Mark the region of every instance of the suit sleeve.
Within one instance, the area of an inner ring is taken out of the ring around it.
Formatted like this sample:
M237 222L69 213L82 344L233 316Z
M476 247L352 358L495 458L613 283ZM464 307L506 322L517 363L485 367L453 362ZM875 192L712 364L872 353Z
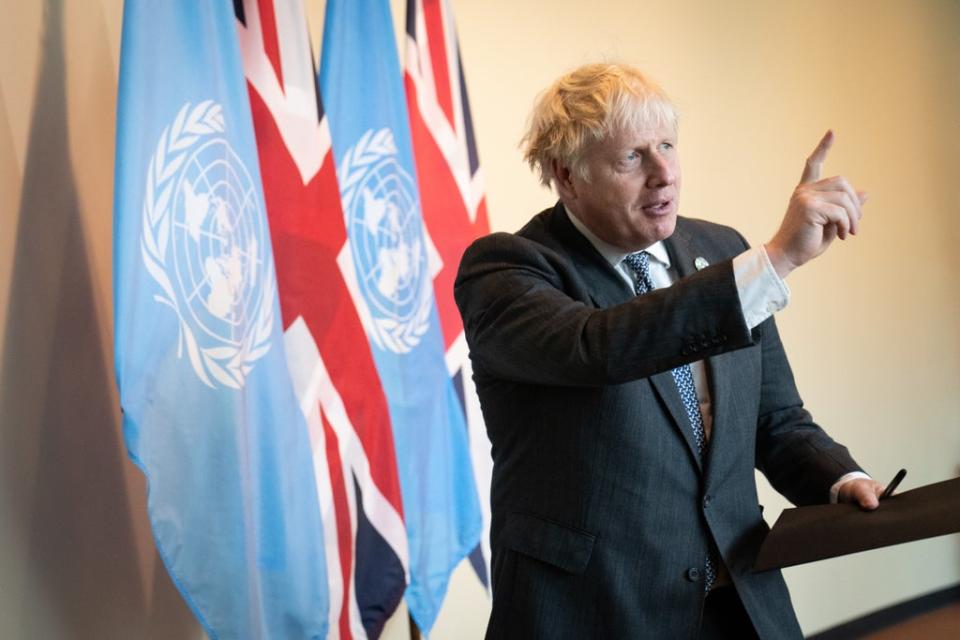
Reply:
M832 439L813 419L810 413L803 406L788 359L781 341L774 317L769 317L753 331L761 346L761 377L756 444L757 467L767 478L775 489L797 505L821 504L828 501L830 486L847 472L861 470L846 448ZM745 249L750 246L741 235L740 240Z
M769 480L774 488L796 505L822 504L828 501L831 484L850 471L862 471L844 446L836 442L818 426L805 408L797 391L793 375L781 342L774 319L770 318L760 325L762 347L763 367L757 434L757 466Z
M501 379L537 384L587 386L614 384L645 377L706 357L751 345L753 340L743 318L730 261L719 263L664 289L606 308L596 307L587 286L568 258L524 237L500 233L478 240L465 253L454 289L476 373Z

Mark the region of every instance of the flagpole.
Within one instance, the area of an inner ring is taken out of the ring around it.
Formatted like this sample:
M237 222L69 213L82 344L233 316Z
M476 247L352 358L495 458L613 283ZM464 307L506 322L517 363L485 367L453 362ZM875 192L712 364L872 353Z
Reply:
M410 629L410 636L411 640L421 640L421 636L420 631L417 625L414 620L413 616L408 612L408 616Z

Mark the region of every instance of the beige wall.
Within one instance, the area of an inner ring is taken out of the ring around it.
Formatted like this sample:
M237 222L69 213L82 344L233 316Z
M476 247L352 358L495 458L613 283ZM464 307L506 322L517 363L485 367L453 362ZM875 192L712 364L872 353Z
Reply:
M681 151L685 169L682 213L734 224L756 243L773 233L804 158L825 128L834 127L839 137L826 171L843 174L872 193L862 234L790 278L794 301L778 318L801 390L816 417L883 481L902 465L910 469L904 489L958 475L960 471L960 300L960 210L960 5L955 0L762 2L507 1L454 0L494 229L513 230L552 200L522 165L516 146L533 95L562 70L596 58L632 61L658 77L683 110ZM202 636L157 561L144 513L144 482L123 451L112 368L111 227L114 115L122 2L118 0L0 2L0 229L0 636L7 638L186 638ZM816 631L868 611L960 581L960 539L950 536L787 570L787 576L804 630ZM433 638L479 638L489 605L468 568L460 567ZM771 522L785 503L765 488L763 498ZM322 1L308 3L315 40L319 41ZM406 638L403 613L388 625L385 638ZM402 16L402 0L391 0L396 15Z

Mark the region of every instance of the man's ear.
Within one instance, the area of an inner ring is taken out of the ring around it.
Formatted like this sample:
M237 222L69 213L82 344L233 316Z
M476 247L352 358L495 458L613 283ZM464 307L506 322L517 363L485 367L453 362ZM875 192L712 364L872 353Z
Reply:
M556 159L551 159L551 168L554 178L554 184L561 199L568 200L575 200L577 194L572 179L572 170Z

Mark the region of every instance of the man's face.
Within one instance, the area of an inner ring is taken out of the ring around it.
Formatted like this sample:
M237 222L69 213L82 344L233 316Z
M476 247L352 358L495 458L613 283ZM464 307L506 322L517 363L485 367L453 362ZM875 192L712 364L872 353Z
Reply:
M588 171L588 181L577 173L564 170L558 178L558 187L562 201L591 231L606 242L628 251L641 250L672 235L676 222L681 175L677 151L677 132L672 124L666 123L660 126L642 130L620 130L588 149L582 160Z

